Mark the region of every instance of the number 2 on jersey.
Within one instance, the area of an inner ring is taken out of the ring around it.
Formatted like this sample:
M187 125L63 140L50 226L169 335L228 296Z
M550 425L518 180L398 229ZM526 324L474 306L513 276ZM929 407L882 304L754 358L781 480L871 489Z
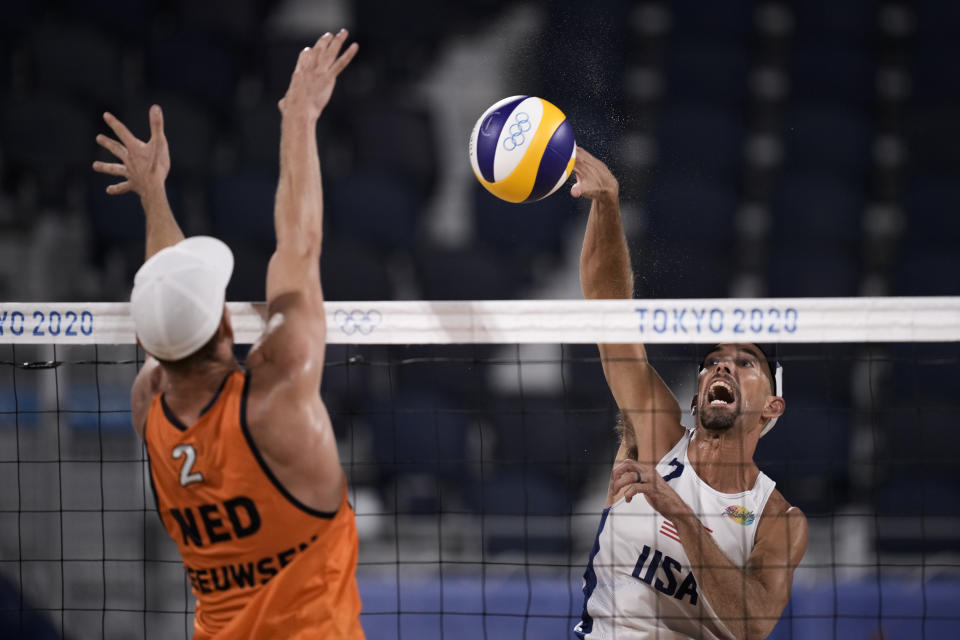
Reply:
M197 454L193 446L189 444L182 444L175 447L172 452L172 457L175 459L182 457L186 457L181 467L180 478L180 482L183 487L195 482L203 482L203 477L201 472L191 473L193 467L196 461Z
M669 462L669 465L673 466L675 469L663 477L663 480L667 482L673 479L678 477L682 474L684 469L684 465L675 457Z

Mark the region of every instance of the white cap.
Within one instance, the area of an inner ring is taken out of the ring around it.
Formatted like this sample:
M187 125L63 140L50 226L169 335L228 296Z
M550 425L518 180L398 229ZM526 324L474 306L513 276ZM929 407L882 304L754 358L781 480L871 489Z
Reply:
M234 264L233 254L226 244L215 238L204 236L194 236L161 250L144 263L135 275L131 301L131 311L137 336L146 352L162 360L175 361L194 353L214 335L221 321L225 302L226 288L231 276Z

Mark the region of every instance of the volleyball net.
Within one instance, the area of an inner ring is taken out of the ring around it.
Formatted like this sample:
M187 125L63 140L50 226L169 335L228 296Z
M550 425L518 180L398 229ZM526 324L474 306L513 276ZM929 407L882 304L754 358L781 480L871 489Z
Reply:
M326 302L328 349L322 394L332 416L360 536L359 582L364 605L363 624L369 638L569 638L582 607L581 578L597 528L617 443L614 432L617 410L605 383L595 342L641 342L682 406L688 406L705 346L720 342L776 342L788 412L759 444L756 460L790 502L804 509L810 525L809 549L795 576L792 599L771 638L942 638L960 632L960 486L955 469L960 457L960 297L717 300L362 302ZM0 627L28 637L191 637L193 602L180 560L155 513L143 448L130 427L129 388L142 360L126 303L4 303L0 309ZM264 327L262 305L229 303L237 344L250 345Z

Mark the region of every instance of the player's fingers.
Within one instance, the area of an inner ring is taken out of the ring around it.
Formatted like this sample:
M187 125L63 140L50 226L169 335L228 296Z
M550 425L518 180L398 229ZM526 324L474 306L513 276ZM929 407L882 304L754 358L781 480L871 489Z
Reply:
M634 472L641 471L645 472L651 469L650 465L643 463L631 458L626 458L619 463L615 468L615 472L621 475L630 472Z
M615 492L618 492L626 487L636 484L640 484L640 481L638 481L636 472L628 472L617 477L614 483L614 488Z
M652 483L636 483L629 486L624 495L627 496L633 497L639 494L648 495L654 493L654 489Z
M318 63L323 67L330 67L340 52L348 34L346 29L341 28L327 43L325 50L321 52L322 59Z
M636 479L636 469L630 463L633 461L626 460L615 467L612 475L614 483L614 485L618 490L631 483L631 481Z
M580 181L580 174L576 171L574 171L575 175L575 184L571 188L570 192L571 196L575 198L579 198L582 194L582 187Z
M590 164L589 160L581 161L579 154L575 162L574 171L579 181L591 185L595 185L597 182L597 172L594 165Z
M614 480L619 479L623 474L634 470L632 466L638 463L630 458L619 461L613 468L611 476Z
M103 118L106 123L117 136L124 145L130 146L138 140L121 121L112 114L108 112L104 112Z
M93 164L93 170L105 174L115 176L127 176L127 168L121 163L110 163L99 161L95 161Z
M330 70L335 74L339 74L344 68L346 68L355 56L358 50L359 46L355 41L335 60Z
M578 150L575 160L574 164L575 170L582 172L589 170L590 160L586 156L586 155Z
M308 67L308 62L310 58L312 51L310 47L305 47L298 56L297 62L295 68L295 72L302 70Z
M160 139L164 137L164 121L162 111L159 105L154 105L150 108L149 117L151 129L151 139Z
M127 151L125 147L117 141L102 134L98 134L96 138L96 142L119 159L123 159L127 156Z
M654 479L655 469L638 464L640 463L633 462L631 466L618 469L615 473L616 478L613 486L618 491L630 485L636 485L646 487L651 486Z
M330 32L326 32L319 38L313 47L312 50L311 68L317 65L327 52L333 40L333 36Z
M614 469L614 473L618 475L631 471L635 471L641 469L641 465L638 461L631 458L625 458L615 465Z
M107 186L106 191L109 195L120 195L129 192L131 189L131 184L128 180L120 183Z

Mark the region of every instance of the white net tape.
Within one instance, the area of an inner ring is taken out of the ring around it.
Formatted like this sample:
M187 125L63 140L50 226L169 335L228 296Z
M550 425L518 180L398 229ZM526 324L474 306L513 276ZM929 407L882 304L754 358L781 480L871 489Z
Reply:
M516 344L628 342L687 344L748 341L789 343L860 342L960 341L960 297L866 297L858 298L627 300L591 300L453 301L449 302L409 301L327 302L327 341L333 344ZM0 303L0 344L134 344L135 335L128 303ZM255 342L263 329L265 306L261 303L228 303L238 345Z

